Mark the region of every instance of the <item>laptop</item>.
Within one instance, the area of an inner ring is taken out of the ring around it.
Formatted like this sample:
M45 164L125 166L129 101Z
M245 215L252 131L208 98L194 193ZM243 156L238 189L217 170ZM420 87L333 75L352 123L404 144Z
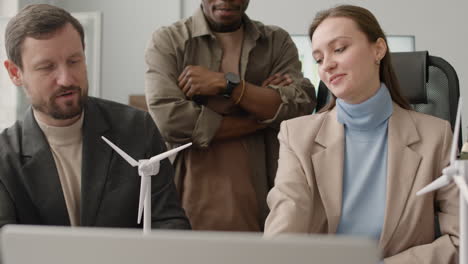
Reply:
M138 229L66 227L9 225L2 228L1 233L1 252L3 264L44 263L51 264L82 264L86 263L109 264L150 263L175 264L241 264L245 263L260 264L310 263L329 264L357 263L362 264L376 264L379 259L378 249L375 242L367 239L321 235L289 235L268 239L257 233L182 231L153 231L149 234L144 234Z

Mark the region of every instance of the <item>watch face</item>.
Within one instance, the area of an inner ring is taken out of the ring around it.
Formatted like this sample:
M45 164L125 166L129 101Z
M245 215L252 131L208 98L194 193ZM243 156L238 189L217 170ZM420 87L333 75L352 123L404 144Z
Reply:
M235 84L239 84L240 83L240 79L238 75L234 73L230 72L229 72L225 74L225 77L227 81Z
M226 87L222 93L221 94L226 98L230 98L233 91L236 86L240 84L240 79L238 75L231 72L229 72L225 74L226 83Z

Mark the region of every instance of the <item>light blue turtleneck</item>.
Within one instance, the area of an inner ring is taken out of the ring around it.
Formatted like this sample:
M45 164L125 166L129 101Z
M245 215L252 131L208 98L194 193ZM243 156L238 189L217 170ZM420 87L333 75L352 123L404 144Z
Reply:
M386 86L382 83L377 93L367 100L359 104L349 104L340 99L336 100L338 122L344 125L345 133L345 143L342 210L337 233L342 234L365 236L379 241L383 225L385 210L387 169L387 155L388 121L393 111L393 107L391 97Z

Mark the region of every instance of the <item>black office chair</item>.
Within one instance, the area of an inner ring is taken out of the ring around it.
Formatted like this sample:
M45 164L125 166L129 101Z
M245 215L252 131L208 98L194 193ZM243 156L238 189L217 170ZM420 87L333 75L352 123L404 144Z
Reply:
M414 110L441 118L449 121L453 130L455 125L455 121L457 112L458 100L460 95L458 78L455 70L448 62L439 57L429 55L427 51L420 51L418 52L401 52L391 53L393 65L398 79L400 83L402 93L408 99ZM329 95L329 91L323 82L320 82L318 89L316 113L328 102ZM459 147L461 147L462 141L462 134L460 130Z

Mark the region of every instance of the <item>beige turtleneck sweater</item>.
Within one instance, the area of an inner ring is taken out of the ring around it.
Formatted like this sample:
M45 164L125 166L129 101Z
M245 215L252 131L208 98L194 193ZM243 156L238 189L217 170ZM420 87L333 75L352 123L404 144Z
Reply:
M36 120L46 137L51 149L53 155L60 180L70 220L72 226L80 226L80 210L81 188L81 175L82 153L82 132L83 118L84 114L82 114L80 119L72 125L65 127L54 127L41 122L35 115Z

